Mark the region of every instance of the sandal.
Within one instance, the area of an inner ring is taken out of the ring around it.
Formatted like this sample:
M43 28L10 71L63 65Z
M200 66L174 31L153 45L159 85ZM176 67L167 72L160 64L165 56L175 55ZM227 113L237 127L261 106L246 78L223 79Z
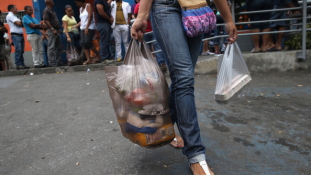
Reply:
M258 49L255 49L255 48L250 52L254 53L258 53L262 50Z
M95 59L94 58L92 63L95 64L100 63L100 60Z
M82 63L84 64L82 65L92 64L92 62L86 61Z
M100 57L99 56L95 56L97 57L93 58L93 63L92 61L93 64L100 63Z
M201 167L203 170L205 174L206 175L214 175L214 174L211 170L207 164L205 160L204 161L200 161L200 162L194 164L190 164L191 170L192 170L194 174L195 175L202 175L202 172L200 173L201 172L197 173L199 172L194 172L192 168L192 166L199 166L197 165L201 166Z
M170 144L172 147L180 149L184 147L184 142L182 138L180 136L176 135L172 142Z

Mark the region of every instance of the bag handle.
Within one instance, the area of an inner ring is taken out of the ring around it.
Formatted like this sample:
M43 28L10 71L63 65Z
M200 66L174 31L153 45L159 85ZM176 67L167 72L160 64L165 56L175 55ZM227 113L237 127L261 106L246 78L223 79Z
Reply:
M147 45L144 41L142 42L140 42L132 38L129 44L128 50L126 54L124 59L124 63L122 64L126 65L130 64L130 65L134 64L135 66L135 62L140 58L144 58L146 59L151 58L153 57L150 50L149 49Z

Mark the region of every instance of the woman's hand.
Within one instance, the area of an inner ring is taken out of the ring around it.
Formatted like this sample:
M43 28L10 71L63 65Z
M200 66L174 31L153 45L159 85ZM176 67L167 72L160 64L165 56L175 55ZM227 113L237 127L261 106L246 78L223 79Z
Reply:
M131 29L131 34L132 38L137 40L141 42L143 41L143 36L146 31L147 25L147 20L142 20L144 19L137 18L134 22Z
M71 41L70 37L67 37L67 42L71 43Z
M88 29L87 27L84 31L84 34L87 35L88 35Z
M226 25L226 30L229 36L228 40L229 44L231 44L235 42L237 38L237 30L235 25L234 22L227 22Z

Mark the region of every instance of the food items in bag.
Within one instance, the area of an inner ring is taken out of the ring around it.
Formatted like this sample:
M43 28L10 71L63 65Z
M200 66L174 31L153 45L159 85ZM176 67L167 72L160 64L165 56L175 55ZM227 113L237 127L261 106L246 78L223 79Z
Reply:
M152 116L152 115L147 116L140 115L133 112L129 112L125 126L125 132L128 133L142 133L151 134L155 133L157 129L163 125L163 116L159 115Z
M156 129L152 130L152 126L144 131L149 131L148 133L144 132L135 132L127 130L128 125L126 121L119 121L121 128L123 136L124 136L134 143L135 143L141 146L149 148L154 148L170 143L174 138L175 136L173 123L172 125L169 114L163 114L165 115L161 115L163 120L163 122L162 126Z
M135 41L131 41L129 48L124 60L124 64L120 66L106 66L106 75L109 87L109 91L113 104L114 109L121 129L122 135L134 143L144 147L155 148L169 143L173 140L175 136L173 124L169 112L168 101L169 95L169 91L167 83L156 61L153 57L150 51L144 42L141 48Z

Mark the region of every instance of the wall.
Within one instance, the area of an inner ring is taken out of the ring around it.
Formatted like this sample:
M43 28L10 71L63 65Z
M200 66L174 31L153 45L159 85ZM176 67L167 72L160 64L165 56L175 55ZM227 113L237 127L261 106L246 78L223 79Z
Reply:
M7 12L7 5L12 4L16 5L16 6L19 11L23 10L26 5L33 6L34 10L34 17L40 21L42 20L42 13L46 6L44 0L5 0L1 0L0 6L0 10L3 12ZM55 5L54 9L58 17L60 24L62 20L61 20L64 15L64 7L67 5L71 5L73 8L75 15L76 20L79 21L79 11L77 6L75 5L74 0L54 0ZM24 54L25 62L26 65L31 66L33 65L32 60L31 52L31 47L29 43L26 38L26 34L24 30L25 46L25 52L30 52ZM62 41L63 50L65 50L66 41L62 36ZM124 1L130 3L131 5L136 1L134 0L124 0ZM90 3L93 5L94 0L86 0L86 2ZM14 54L11 54L11 57L14 64ZM65 53L64 52L62 56L64 61L65 59L66 61L65 54ZM14 53L14 47L12 47L12 53ZM8 25L6 24L5 24L8 29L9 29Z

